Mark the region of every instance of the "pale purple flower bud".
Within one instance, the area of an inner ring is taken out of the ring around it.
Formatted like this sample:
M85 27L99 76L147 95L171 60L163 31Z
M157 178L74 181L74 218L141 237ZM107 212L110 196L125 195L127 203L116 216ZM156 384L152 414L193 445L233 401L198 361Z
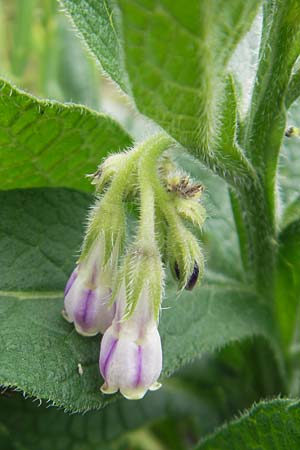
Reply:
M104 335L101 343L100 358L99 364L101 373L105 381L101 389L103 393L109 394L116 393L119 389L123 396L129 399L139 399L143 397L148 389L153 390L157 389L161 386L157 381L161 372L162 366L162 352L160 336L158 332L156 323L147 292L142 292L136 308L131 317L126 320L122 320L125 304L125 290L122 286L117 302L117 312L112 324L107 330Z
M99 332L104 333L107 328L111 325L115 311L115 306L110 307L109 303L111 296L111 287L107 284L110 279L107 273L101 270L101 246L97 243L88 256L80 265L76 267L66 284L63 315L66 320L74 324L77 332L86 336L92 336L98 334Z

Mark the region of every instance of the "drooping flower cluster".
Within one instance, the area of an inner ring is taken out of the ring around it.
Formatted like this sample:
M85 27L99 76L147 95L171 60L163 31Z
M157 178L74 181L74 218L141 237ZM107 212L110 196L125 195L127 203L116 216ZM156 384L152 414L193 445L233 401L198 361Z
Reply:
M173 144L169 137L160 135L151 138L130 151L110 156L99 168L91 179L100 194L91 212L80 258L66 285L63 315L66 320L74 324L76 331L85 336L93 336L99 333L103 334L100 351L99 368L104 381L101 391L107 395L119 391L128 399L141 399L148 390L154 390L160 387L158 380L162 369L162 351L158 323L163 294L164 274L164 264L168 261L174 277L178 282L180 289L192 289L200 279L203 271L203 257L198 241L188 223L193 227L201 227L205 219L205 211L199 200L203 189L201 185L193 182L186 173L178 169L175 164L165 153ZM139 217L134 232L129 235L126 225L125 203L133 200L139 204Z

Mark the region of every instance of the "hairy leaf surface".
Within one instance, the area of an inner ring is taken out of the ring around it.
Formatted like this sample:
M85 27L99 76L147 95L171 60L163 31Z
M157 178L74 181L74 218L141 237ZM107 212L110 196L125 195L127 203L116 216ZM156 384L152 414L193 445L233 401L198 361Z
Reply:
M207 165L229 181L234 183L246 174L252 176L251 168L241 149L237 145L234 138L236 123L236 112L235 101L223 83L228 61L239 41L248 30L260 4L260 0L242 1L227 1L225 5L220 0L190 1L188 9L184 1L172 2L168 0L150 2L146 0L120 0L116 2L89 0L62 0L65 6L88 45L114 80L133 97L139 111L155 121L184 146L201 158ZM116 67L109 63L105 52L112 47L111 55ZM230 129L225 141L219 143L219 134L223 135L227 128ZM231 161L227 155L233 156Z
M300 406L297 400L280 399L267 402L262 402L254 406L238 420L232 422L225 426L201 444L197 446L196 450L287 450L299 448L300 444L299 422L300 418Z
M19 395L10 391L5 392L0 399L0 437L2 445L4 437L18 448L27 448L31 450L79 450L92 450L96 449L108 450L113 443L126 433L135 430L140 427L154 423L167 416L180 417L197 413L201 422L208 424L212 415L206 404L205 408L194 399L191 394L175 392L169 388L165 388L138 402L129 402L124 399L119 399L103 411L91 412L84 414L69 414L45 404L39 405L30 398L25 400Z
M110 152L117 151L131 145L131 140L129 136L116 121L105 115L94 112L83 106L72 104L63 104L51 101L39 100L13 87L7 82L0 79L0 155L1 159L0 172L0 189L7 189L38 186L66 186L91 191L90 182L83 176L94 172L101 159Z

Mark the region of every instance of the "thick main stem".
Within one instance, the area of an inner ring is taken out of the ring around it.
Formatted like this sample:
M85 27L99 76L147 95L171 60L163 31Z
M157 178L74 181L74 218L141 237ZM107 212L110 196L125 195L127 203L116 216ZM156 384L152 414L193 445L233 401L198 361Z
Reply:
M257 174L257 183L246 188L239 189L233 201L233 208L240 240L241 250L247 273L255 284L258 292L270 306L270 312L274 318L274 325L277 329L277 343L281 342L281 331L275 300L276 261L277 255L277 196L276 181L278 166L278 159L286 122L286 97L292 69L300 50L300 9L298 4L292 0L271 0L264 5L264 19L258 67L251 103L251 107L245 122L243 142L243 146ZM284 359L284 349L279 354L279 358Z
M274 305L274 292L277 228L277 195L276 182L278 163L278 159L286 122L286 115L285 100L292 69L300 50L299 38L300 34L300 10L298 5L292 0L283 1L279 0L272 0L264 5L264 19L259 58L259 63L252 97L251 106L246 122L244 141L244 148L256 171L258 179L257 185L239 193L241 209L248 237L250 268L252 263L257 289L270 303Z
M238 194L238 199L245 232L247 257L242 259L247 259L247 272L251 281L255 284L257 292L271 305L274 299L274 277L276 254L276 247L275 230L272 223L266 211L266 200L264 196L263 190L260 185L254 185L249 189L244 190Z

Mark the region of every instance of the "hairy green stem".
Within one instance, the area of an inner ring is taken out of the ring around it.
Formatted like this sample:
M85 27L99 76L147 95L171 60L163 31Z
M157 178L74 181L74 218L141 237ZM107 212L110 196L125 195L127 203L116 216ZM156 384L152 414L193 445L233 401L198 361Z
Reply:
M155 242L155 202L153 184L152 180L157 172L157 160L162 153L174 143L167 135L157 135L142 144L146 148L139 161L138 175L139 175L140 198L141 204L140 216L139 239L151 243Z
M290 83L292 70L300 50L300 3L293 0L271 0L265 3L263 29L260 48L259 63L249 112L244 123L244 132L242 141L246 154L255 170L257 175L257 182L251 183L247 186L237 186L235 192L231 194L232 207L238 232L243 263L250 281L255 285L258 292L270 306L271 313L274 317L274 323L277 328L277 342L281 342L281 332L276 310L275 297L277 245L278 222L277 205L277 181L278 159L286 123L286 104L290 102L294 92L294 84L298 83L296 78ZM282 383L282 391L287 390L283 378ZM286 368L289 363L286 359L285 364ZM284 357L284 349L280 358Z
M145 171L143 169L143 174L148 177L146 172L151 169L151 163L153 164L161 153L173 144L173 140L165 134L159 134L149 138L127 153L124 158L124 164L115 176L110 187L106 193L104 198L106 202L110 202L114 203L117 201L122 201L129 182L133 182L132 178L137 176L138 164L140 159L143 159L146 165ZM146 159L143 154L148 155Z
M244 147L257 173L258 183L239 189L237 196L241 211L237 214L237 204L234 205L236 220L243 219L243 252L245 252L245 232L248 246L248 269L254 277L255 283L259 292L271 303L274 299L274 274L276 257L277 219L276 178L279 153L286 123L286 116L285 99L292 69L300 49L299 39L300 35L299 17L300 13L299 5L293 0L272 0L265 5L263 30L260 49L259 64L252 98L251 107L245 124ZM241 227L239 223L237 228Z

